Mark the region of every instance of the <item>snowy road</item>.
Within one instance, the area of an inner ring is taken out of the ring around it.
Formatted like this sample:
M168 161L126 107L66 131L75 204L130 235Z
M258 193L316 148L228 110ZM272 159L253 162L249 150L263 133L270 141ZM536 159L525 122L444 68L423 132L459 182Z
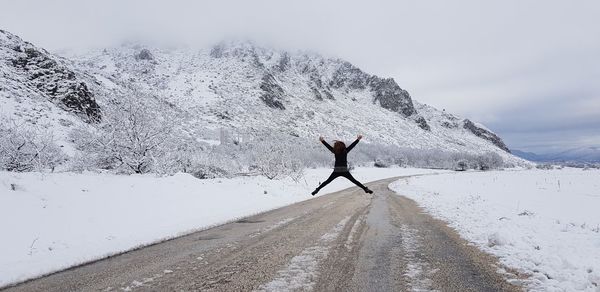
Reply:
M389 190L387 186L398 178L392 178L366 184L376 193L368 196L356 187L295 204L231 223L58 273L11 288L6 291L253 291L332 291L514 291L520 289L510 285L496 272L498 263L462 239L442 222L422 213L414 202Z

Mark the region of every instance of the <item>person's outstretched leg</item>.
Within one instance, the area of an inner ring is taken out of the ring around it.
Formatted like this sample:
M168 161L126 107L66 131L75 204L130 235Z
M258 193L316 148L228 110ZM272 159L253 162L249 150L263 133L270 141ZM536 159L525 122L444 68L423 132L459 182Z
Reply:
M353 183L361 188L367 193L373 193L372 191L358 181L348 172L341 174L343 176L349 180Z
M319 192L319 190L331 182L341 174L337 172L333 172L326 181L325 181L315 189L312 193L313 196Z

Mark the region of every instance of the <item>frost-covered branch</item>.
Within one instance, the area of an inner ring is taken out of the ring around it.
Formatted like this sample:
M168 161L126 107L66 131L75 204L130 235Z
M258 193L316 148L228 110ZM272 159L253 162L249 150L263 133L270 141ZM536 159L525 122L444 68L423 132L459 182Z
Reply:
M6 119L0 119L0 169L10 171L20 172L45 170L46 169L53 170L56 166L64 161L66 157L55 142L52 133L37 126L24 124L18 124L13 121Z

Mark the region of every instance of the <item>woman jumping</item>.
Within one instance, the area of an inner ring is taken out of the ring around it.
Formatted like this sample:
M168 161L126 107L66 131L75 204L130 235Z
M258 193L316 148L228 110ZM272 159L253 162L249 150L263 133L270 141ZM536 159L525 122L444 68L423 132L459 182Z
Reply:
M326 181L325 181L312 192L313 196L319 192L319 190L328 184L336 178L342 176L346 178L361 188L367 193L372 194L373 192L358 181L351 175L348 169L347 162L347 153L351 151L362 138L362 135L358 135L357 138L350 146L346 147L344 143L340 141L335 141L333 148L321 136L319 139L335 156L335 163L333 172Z

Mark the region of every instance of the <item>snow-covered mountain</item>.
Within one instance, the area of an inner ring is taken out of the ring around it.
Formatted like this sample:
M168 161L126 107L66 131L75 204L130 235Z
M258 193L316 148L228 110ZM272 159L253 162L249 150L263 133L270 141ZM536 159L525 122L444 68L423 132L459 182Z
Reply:
M100 110L86 83L77 77L74 71L60 58L27 42L22 41L19 37L0 30L0 54L2 86L0 91L4 97L18 100L27 99L36 100L40 102L50 101L64 110L72 112L76 114L86 121L100 120Z
M109 97L135 90L147 92L188 118L186 126L193 133L203 133L202 129L225 128L252 136L267 132L276 132L313 139L321 135L332 138L351 139L358 133L364 134L370 143L390 144L419 149L439 149L458 152L480 153L490 151L498 153L508 162L518 163L522 161L511 154L502 139L482 125L417 102L391 78L383 78L364 72L347 61L304 52L289 52L261 47L249 42L224 42L206 49L144 47L139 45L126 45L59 57L34 46L7 32L0 31L1 84L0 89L2 113L33 123L42 123L65 128L76 122L93 122L101 119L102 105Z
M68 134L74 125L86 122L93 122L101 119L101 111L93 92L89 88L89 81L81 77L82 75L66 60L24 41L18 37L0 29L0 118L9 117L18 124L25 123L32 124L52 131L62 146L72 146L66 143Z

